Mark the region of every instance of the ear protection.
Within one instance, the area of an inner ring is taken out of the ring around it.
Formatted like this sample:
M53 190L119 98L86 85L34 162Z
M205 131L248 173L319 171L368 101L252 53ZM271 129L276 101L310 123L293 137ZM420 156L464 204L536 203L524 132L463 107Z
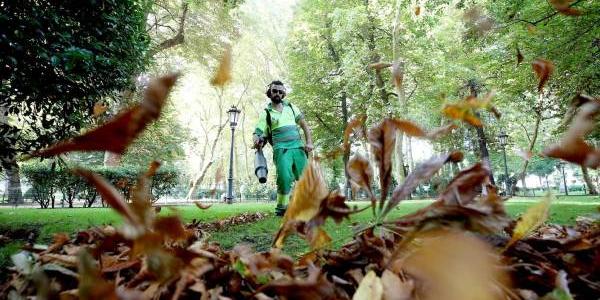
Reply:
M267 86L266 95L269 98L271 98L271 87L275 84L271 83ZM287 93L284 86L282 85L284 88L284 98L287 94Z

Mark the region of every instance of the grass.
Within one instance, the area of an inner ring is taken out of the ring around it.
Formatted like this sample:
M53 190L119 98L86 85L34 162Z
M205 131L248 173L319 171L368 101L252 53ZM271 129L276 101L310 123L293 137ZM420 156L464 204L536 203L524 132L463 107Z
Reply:
M120 225L120 218L112 209L100 208L49 209L45 210L24 208L20 209L2 208L0 212L0 230L12 230L22 228L35 229L40 233L36 242L43 243L50 242L54 233L61 232L73 233L79 230L94 226L105 224ZM251 244L257 251L269 250L274 235L280 224L280 217L269 216L265 219L254 223L234 226L221 231L211 233L213 241L218 241L225 249L229 249L240 243ZM163 208L160 214L168 214L179 213L186 222L196 219L204 221L213 221L246 212L272 212L274 207L273 203L242 203L233 205L221 204L216 204L207 210L201 210L193 206L186 206L178 207L174 210ZM553 202L550 212L550 222L565 224L575 224L575 217L597 212L597 208L600 204L600 198L587 196L562 196ZM352 217L351 222L346 221L339 225L329 222L324 226L334 241L332 246L337 247L348 241L352 235L352 222L365 223L371 221L371 211L367 210ZM540 201L542 197L532 198L515 197L507 202L507 212L513 216L517 216L522 213L530 206ZM397 217L412 212L429 204L432 201L420 200L402 202L390 215L391 218ZM295 236L291 236L286 242L284 251L295 256L305 252L308 248L306 242ZM11 254L17 251L22 244L18 242L12 242L0 248L0 268L7 265Z

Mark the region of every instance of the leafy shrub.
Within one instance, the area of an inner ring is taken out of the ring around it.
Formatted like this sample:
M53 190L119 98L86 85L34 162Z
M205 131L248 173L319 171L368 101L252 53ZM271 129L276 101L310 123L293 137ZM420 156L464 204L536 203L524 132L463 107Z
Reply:
M54 207L55 198L54 194L56 190L57 184L56 170L52 166L45 164L33 164L31 165L24 165L21 170L22 174L28 180L32 187L29 191L31 194L33 201L39 204L41 208L48 208L50 205Z

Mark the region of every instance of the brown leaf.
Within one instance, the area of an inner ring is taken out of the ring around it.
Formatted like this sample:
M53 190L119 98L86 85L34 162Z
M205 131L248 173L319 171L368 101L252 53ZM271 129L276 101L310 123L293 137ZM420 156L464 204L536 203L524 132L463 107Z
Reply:
M554 69L554 64L550 61L544 59L538 58L532 63L532 67L535 73L539 80L538 87L538 92L542 92L543 88L547 82L551 74L553 73Z
M445 191L440 194L439 199L447 205L457 205L462 206L469 203L479 194L483 184L487 182L490 172L488 168L484 167L480 162L470 168L463 170L453 178L446 188Z
M425 138L432 140L435 140L448 134L458 127L457 125L451 123L441 127L437 128L434 129L426 133Z
M355 293L352 298L354 300L381 300L383 296L383 285L380 278L376 275L374 271L370 270L362 280Z
M322 202L326 199L329 193L322 172L318 163L313 159L311 159L303 172L303 174L295 186L291 202L283 218L282 223L273 243L275 248L281 248L286 237L291 229L290 226L299 221L307 222L317 215Z
M90 300L114 300L121 299L117 296L115 284L104 280L101 276L99 269L92 257L87 251L81 251L78 261L79 261L78 269L79 273L79 279L78 294L81 299Z
M560 13L564 15L571 16L579 16L583 14L582 11L576 9L571 7L574 3L573 4L574 0L549 0L550 4Z
M394 150L396 139L396 127L393 120L389 119L385 119L378 125L370 129L368 134L368 138L374 158L379 168L379 172L381 193L381 203L383 203L387 197L387 192L388 192L392 177L392 154Z
M49 157L68 152L77 151L108 151L120 154L123 154L129 145L146 127L150 123L159 117L163 106L171 89L179 75L177 74L172 74L153 80L147 87L144 94L144 100L130 109L118 115L113 119L106 123L81 135L68 140L63 141L40 151L33 153L32 156Z
M211 204L206 204L199 201L194 201L194 204L199 208L203 210L210 208L213 205Z
M475 111L482 108L486 109L494 114L496 118L500 118L501 116L500 112L491 104L491 100L494 96L494 92L489 92L480 100L473 96L469 96L463 100L452 104L446 104L442 110L442 113L449 118L463 121L473 126L479 127L483 126L481 120L475 115Z
M427 289L419 289L416 299L481 300L498 300L507 298L500 286L508 287L508 277L499 264L500 258L494 250L485 243L472 235L454 230L441 229L427 232L418 235L414 243L409 244L407 251L408 255L404 260L404 271L414 278L420 278Z
M356 154L350 158L347 164L347 172L350 180L361 188L368 192L372 201L375 201L372 191L371 186L373 175L373 171L370 163L367 158L360 154Z
M343 150L346 152L350 150L350 136L356 129L361 128L363 132L364 130L365 132L364 123L366 120L366 115L361 115L354 118L349 122L344 131L343 142Z
M413 281L401 281L399 277L391 271L386 269L381 276L381 280L383 288L383 300L412 300L412 293L415 287Z
M558 158L584 166L596 169L600 166L600 151L587 143L584 139L586 135L590 133L595 128L596 124L595 120L600 112L600 100L596 100L587 102L580 107L578 112L567 130L563 135L557 144L552 145L543 150L543 155L550 157Z
M516 47L516 49L517 55L516 53L517 59L517 66L520 65L524 58L524 57L520 49L518 48L520 47Z
M139 218L126 202L122 195L118 192L116 188L99 175L90 171L82 169L74 169L74 173L83 177L91 184L94 186L104 201L133 225L142 225L142 224Z
M231 47L227 47L224 52L218 67L213 77L210 82L212 86L217 86L223 88L231 79L232 62L232 58Z
M97 118L98 117L102 114L107 111L108 107L103 101L99 101L95 103L93 109L93 117Z
M460 152L453 152L445 155L433 157L417 166L414 171L409 174L401 185L397 186L393 192L391 200L388 203L382 214L384 216L388 213L402 200L407 198L421 182L428 180L447 162L454 162L454 163L462 161L464 155Z
M376 63L372 63L368 65L368 68L372 69L379 70L393 66L392 65L391 63L379 62Z
M183 240L187 238L187 233L179 217L180 216L170 216L157 218L154 222L153 229L163 237L168 237L174 240Z
M421 12L421 8L420 6L416 6L414 11L416 16L419 16Z

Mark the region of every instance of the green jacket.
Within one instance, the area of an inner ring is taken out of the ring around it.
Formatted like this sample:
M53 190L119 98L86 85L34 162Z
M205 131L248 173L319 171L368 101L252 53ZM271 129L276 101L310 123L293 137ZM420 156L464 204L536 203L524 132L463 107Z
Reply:
M304 118L304 117L298 107L286 101L283 101L283 110L280 112L273 108L270 102L265 110L268 110L271 118L271 128L273 144L273 149L287 149L300 148L305 147L301 137L297 123ZM260 113L258 123L254 132L257 136L265 138L268 132L267 112L264 110Z

